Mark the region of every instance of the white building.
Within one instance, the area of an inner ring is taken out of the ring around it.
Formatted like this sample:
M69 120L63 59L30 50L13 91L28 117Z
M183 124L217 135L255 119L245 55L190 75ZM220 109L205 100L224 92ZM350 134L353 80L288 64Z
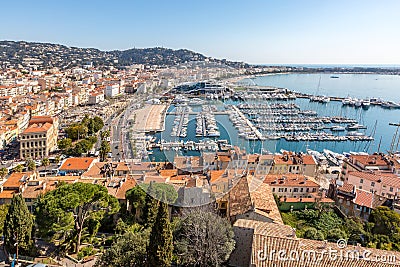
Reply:
M105 96L108 97L113 97L119 94L120 93L119 88L119 84L109 84L111 85L107 85L105 91Z

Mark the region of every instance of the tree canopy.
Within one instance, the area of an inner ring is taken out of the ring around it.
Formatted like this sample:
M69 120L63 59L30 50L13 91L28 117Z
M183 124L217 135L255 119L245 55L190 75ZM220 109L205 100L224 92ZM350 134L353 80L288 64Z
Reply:
M149 195L158 200L162 200L163 194L165 194L166 202L171 205L175 203L176 199L178 198L178 194L174 187L172 185L164 183L151 183L152 185L152 189L150 192L148 189L150 185L151 184L140 184L140 188L141 186Z
M391 210L390 208L386 207L379 207L374 210L371 213L369 220L370 223L373 223L372 232L374 234L396 234L400 233L400 214L397 213Z
M109 194L107 190L104 186L85 183L75 183L62 185L55 190L47 192L46 194L38 199L36 206L37 223L39 227L39 235L65 241L75 236L75 250L79 251L83 231L88 233L89 229L87 227L90 220L97 221L104 217L105 213L113 213L118 211L119 207L117 199Z
M19 251L28 255L32 253L33 243L33 225L34 227L33 217L30 213L28 209L26 204L21 195L14 195L7 213L4 224L4 245L8 252L15 253L18 245Z
M165 200L165 196L163 196L159 204L156 219L153 225L151 230L149 244L147 248L147 258L148 256L147 265L149 267L157 266L162 267L170 267L171 265L173 249L173 240L172 234L169 214L168 209L168 205Z
M221 266L229 257L235 246L234 235L232 228L228 221L222 218L210 211L206 211L201 209L191 211L188 216L181 221L174 235L175 237L175 249L178 256L178 263L187 266Z
M2 168L0 168L0 178L3 179L8 175L8 169L4 167Z
M9 208L9 205L7 204L4 204L0 205L0 235L3 235L4 225Z
M110 248L106 250L96 263L96 266L103 267L125 266L140 267L145 266L146 254L146 248L149 242L149 230L142 230L137 232L127 232L117 238Z
M64 138L58 141L58 148L62 150L64 150L69 149L72 145L72 139L70 138Z

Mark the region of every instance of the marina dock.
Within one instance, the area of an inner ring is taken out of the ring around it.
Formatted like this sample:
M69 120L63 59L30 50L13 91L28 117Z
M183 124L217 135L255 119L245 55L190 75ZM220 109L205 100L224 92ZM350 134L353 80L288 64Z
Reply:
M257 138L259 140L264 140L264 138L262 134L253 124L239 109L239 108L233 105L231 105L232 108L239 117L244 121L254 134Z

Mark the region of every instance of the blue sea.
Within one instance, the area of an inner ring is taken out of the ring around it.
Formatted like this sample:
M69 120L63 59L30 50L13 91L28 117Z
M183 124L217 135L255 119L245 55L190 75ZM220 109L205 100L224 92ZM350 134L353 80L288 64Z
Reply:
M355 119L360 123L367 126L366 130L360 131L374 137L375 141L365 142L289 142L285 140L248 141L238 137L237 132L226 115L217 115L216 117L221 135L219 139L227 139L233 144L245 149L250 153L258 153L262 151L279 152L281 149L300 152L305 152L307 148L314 150L321 151L326 148L339 153L352 151L375 152L387 152L390 148L396 128L388 123L398 123L400 119L400 109L384 109L379 106L372 106L368 109L357 108L348 106L342 106L342 102L332 101L326 104L311 102L307 99L291 100L303 109L317 111L318 116L343 116ZM340 78L330 78L333 74L277 74L257 77L240 81L240 83L280 87L303 93L331 96L366 98L377 97L390 101L400 102L400 76L392 75L358 74L334 74ZM170 136L174 115L168 115L166 119L166 128L163 133L157 134L157 138L170 141L189 140L200 141L195 135L196 122L195 116L191 114L188 129L188 136L182 139ZM169 158L183 152L166 152L154 151L153 159L163 160L165 157ZM222 111L225 104L240 104L240 102L229 100L224 103L220 101L213 101L209 104L215 105ZM199 153L188 151L183 155L195 155ZM261 103L257 99L254 103ZM175 109L171 105L170 110ZM199 111L195 107L193 111Z

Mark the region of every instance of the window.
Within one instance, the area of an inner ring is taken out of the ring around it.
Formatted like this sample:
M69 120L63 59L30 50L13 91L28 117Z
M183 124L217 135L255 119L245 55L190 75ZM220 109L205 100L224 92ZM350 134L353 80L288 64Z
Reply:
M359 186L359 189L362 189L362 186Z
M313 188L312 192L316 192L316 188Z
M298 188L294 188L294 192L298 192Z
M275 188L272 188L272 192L275 192Z
M300 192L303 192L304 189L302 188L300 188Z
M362 184L363 183L363 179L360 179L360 183Z
M287 192L287 188L286 187L284 191Z
M371 186L374 187L375 186L375 182L371 182Z
M389 191L392 192L393 192L393 187L390 187Z

